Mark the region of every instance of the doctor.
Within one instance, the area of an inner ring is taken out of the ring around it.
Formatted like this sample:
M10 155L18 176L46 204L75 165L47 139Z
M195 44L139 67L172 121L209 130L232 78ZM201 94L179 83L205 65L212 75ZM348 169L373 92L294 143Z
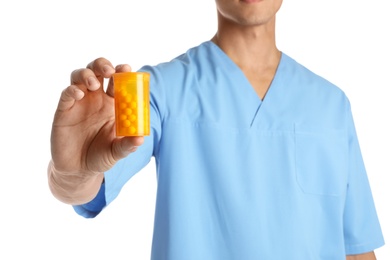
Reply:
M375 260L374 250L384 244L382 234L361 155L348 99L340 89L298 63L276 47L275 34L275 17L283 0L216 0L218 19L218 30L214 37L170 61L154 66L145 66L140 70L151 73L151 136L116 138L114 128L113 86L111 80L105 92L102 79L111 77L113 73L132 70L128 64L114 66L104 58L95 59L86 68L73 71L71 75L71 85L62 92L54 118L51 137L52 158L48 168L49 186L54 196L63 202L72 205L76 212L85 217L95 217L118 196L123 185L149 162L152 156L156 157L158 187L151 259L188 260L317 259Z

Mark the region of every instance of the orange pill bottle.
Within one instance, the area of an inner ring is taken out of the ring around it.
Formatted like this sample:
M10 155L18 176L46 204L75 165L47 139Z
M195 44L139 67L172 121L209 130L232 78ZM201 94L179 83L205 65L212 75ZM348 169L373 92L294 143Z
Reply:
M113 74L114 95L115 105L115 114L116 136L146 136L150 134L149 85L150 77L149 73L143 72L124 72Z

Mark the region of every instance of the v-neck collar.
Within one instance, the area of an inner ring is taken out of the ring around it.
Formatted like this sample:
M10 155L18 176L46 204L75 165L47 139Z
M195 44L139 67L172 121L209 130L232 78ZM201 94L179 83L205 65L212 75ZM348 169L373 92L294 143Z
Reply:
M245 101L249 108L252 114L252 118L249 127L253 126L259 121L262 116L263 112L268 106L272 106L273 103L277 102L277 99L275 97L281 82L282 75L281 71L286 59L285 54L281 51L281 56L276 70L274 76L268 89L266 94L263 99L260 98L244 73L232 59L218 46L212 41L207 42L218 54L218 56L222 58L226 65L227 69L231 70L232 78L235 84L234 85L240 87L240 92L244 97Z

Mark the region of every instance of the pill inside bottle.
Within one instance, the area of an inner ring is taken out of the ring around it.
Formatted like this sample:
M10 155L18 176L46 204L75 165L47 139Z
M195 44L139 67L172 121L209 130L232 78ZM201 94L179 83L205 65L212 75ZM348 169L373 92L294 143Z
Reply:
M124 72L113 74L115 109L115 116L116 136L146 136L150 134L150 122L149 85L150 75L146 72Z

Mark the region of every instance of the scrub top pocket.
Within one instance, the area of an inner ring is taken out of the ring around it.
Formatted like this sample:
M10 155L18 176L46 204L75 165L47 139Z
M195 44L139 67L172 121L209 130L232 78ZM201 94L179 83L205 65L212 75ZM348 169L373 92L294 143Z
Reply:
M310 129L295 125L295 132L296 178L298 185L304 193L317 195L332 196L341 196L345 191L347 186L348 172L348 144L346 136L346 131L331 129Z

